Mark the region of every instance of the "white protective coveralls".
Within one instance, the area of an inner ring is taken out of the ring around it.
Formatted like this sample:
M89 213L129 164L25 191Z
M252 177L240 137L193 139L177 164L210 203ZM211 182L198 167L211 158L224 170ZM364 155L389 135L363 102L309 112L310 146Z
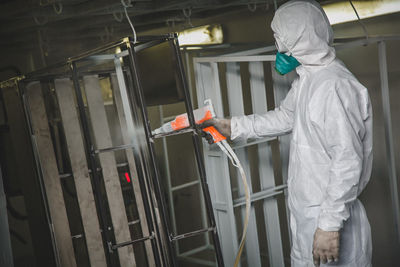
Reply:
M231 139L243 139L282 135L291 132L292 136L291 140L288 179L288 204L290 212L290 224L292 236L292 248L291 253L292 267L313 266L312 250L314 233L317 227L325 231L340 231L340 261L320 266L337 266L358 267L371 266L372 247L370 226L363 206L357 198L369 180L372 166L372 109L367 89L361 85L340 60L336 59L335 50L332 46L333 32L326 15L318 4L312 1L289 1L277 10L271 25L278 46L284 46L301 64L296 70L299 76L292 84L290 91L279 107L262 115L239 116L231 118Z

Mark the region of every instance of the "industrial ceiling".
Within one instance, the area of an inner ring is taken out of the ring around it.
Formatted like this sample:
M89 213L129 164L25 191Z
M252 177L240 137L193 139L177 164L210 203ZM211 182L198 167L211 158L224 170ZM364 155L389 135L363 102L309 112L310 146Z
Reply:
M127 10L136 28L140 31L165 26L170 26L182 23L189 23L193 19L203 18L230 11L246 8L251 9L260 6L274 8L274 4L278 4L285 1L279 0L203 0L122 0L76 0L2 0L0 4L0 45L4 47L25 45L29 42L39 41L45 42L59 42L84 39L96 37L105 42L126 35L128 24L125 18L123 4L129 6Z

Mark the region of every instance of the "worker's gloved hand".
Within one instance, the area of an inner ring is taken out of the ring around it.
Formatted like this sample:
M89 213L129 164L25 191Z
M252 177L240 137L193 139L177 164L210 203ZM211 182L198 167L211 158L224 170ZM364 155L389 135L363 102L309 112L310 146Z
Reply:
M324 263L329 263L335 261L335 262L339 260L340 233L337 231L324 231L318 227L314 235L313 250L313 260L315 266L320 266L321 263L326 264Z
M224 136L228 138L230 138L231 134L231 121L232 120L228 119L212 118L214 119L207 120L198 126L202 129L212 126L215 127L218 132ZM203 131L202 136L206 138L209 144L213 144L213 139L211 135Z

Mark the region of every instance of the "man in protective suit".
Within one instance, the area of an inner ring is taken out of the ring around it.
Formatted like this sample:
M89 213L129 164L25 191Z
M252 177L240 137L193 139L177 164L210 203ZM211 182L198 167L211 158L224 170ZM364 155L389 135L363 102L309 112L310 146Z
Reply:
M276 62L276 70L283 74L295 69L299 77L292 83L290 91L279 107L262 115L241 116L230 119L213 119L205 122L201 127L214 126L224 135L234 140L275 136L291 132L288 184L288 204L290 212L290 224L292 240L291 259L293 267L320 265L325 266L365 267L371 265L372 244L370 227L363 205L357 198L369 181L372 164L372 109L367 89L356 79L340 60L336 59L335 50L332 46L333 32L325 13L316 1L289 1L277 10L271 24L278 51Z

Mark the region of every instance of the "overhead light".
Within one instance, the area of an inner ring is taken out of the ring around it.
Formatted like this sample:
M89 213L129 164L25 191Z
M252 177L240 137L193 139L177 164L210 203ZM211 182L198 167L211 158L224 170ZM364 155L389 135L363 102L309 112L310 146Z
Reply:
M193 28L185 30L179 33L178 34L178 39L180 46L204 45L220 44L223 43L223 33L221 25L207 25Z
M355 8L361 19L368 18L398 12L400 11L400 1L396 0L371 0L369 1L352 1ZM357 17L349 1L344 1L328 4L322 6L327 15L331 25L343 23L357 20Z

